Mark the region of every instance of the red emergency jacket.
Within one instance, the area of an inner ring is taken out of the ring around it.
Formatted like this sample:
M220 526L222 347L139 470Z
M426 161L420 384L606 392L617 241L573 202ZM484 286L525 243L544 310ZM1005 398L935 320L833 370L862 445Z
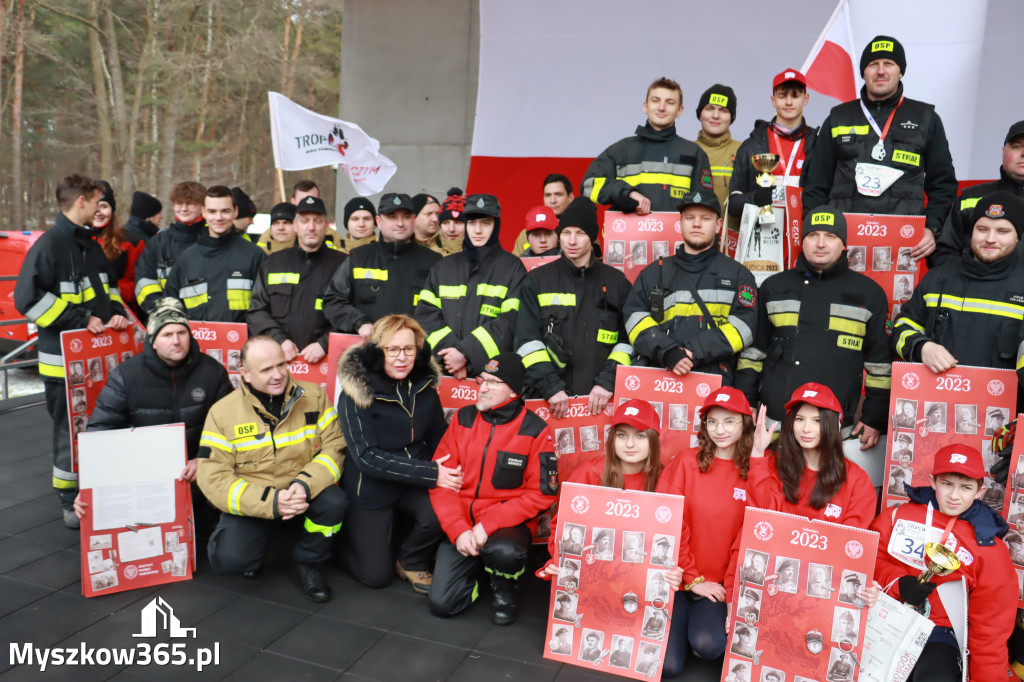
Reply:
M526 408L520 397L489 410L480 411L474 406L466 406L459 410L435 451L434 460L450 455L444 466L452 468L463 467L463 485L460 491L438 488L429 489L430 499L437 517L448 538L454 543L461 534L480 523L489 535L499 529L517 526L550 507L558 488L557 464L552 433L545 421Z
M931 581L937 584L964 579L968 598L968 621L969 679L975 682L1005 679L1008 664L1007 641L1013 631L1018 597L1017 579L1006 545L1001 538L1008 530L1005 521L980 500L976 500L971 507L956 519L946 544L952 548L955 538L956 553L961 560L961 568L945 577L934 576ZM912 502L884 510L869 526L880 534L874 577L884 588L905 575L919 576L922 569L908 565L893 557L888 551L896 520L907 520L924 524L929 501L934 508L931 525L940 529L944 529L951 518L939 512L933 489L929 487L907 488ZM953 627L936 590L928 598L931 608L929 618L938 626ZM896 582L888 591L899 599L899 590Z

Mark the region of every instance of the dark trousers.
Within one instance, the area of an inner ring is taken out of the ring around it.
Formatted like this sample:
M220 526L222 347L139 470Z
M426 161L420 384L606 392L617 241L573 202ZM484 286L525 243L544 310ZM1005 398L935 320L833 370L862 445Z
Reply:
M430 502L428 492L424 488L409 487L393 506L375 509L350 508L346 517L342 539L341 560L356 579L367 587L378 588L387 586L394 575L396 554L392 547L396 512L409 519L411 527L397 548L397 559L406 571L431 571L435 553L443 534Z
M446 617L455 615L469 608L478 595L477 577L482 568L498 579L515 580L525 571L526 561L532 534L524 524L514 527L500 529L491 534L478 556L465 556L458 552L454 544L446 540L438 550L433 579L428 598L430 610L435 616Z
M191 484L191 496L197 543L206 542L219 522L221 512L209 503L196 482L194 480Z
M211 566L219 574L239 573L258 570L261 566L271 533L282 522L271 520L223 513L208 542L208 550ZM334 534L340 529L348 502L344 492L339 486L330 486L314 498L300 521L302 526L292 557L295 562L316 564L329 558Z
M957 682L962 679L962 659L959 646L951 628L935 627L918 660L910 675L909 682Z
M663 671L663 677L671 678L680 675L691 653L704 660L715 660L723 656L726 649L727 639L724 629L728 613L727 604L720 602L713 602L705 598L697 598L686 592L678 591L674 603Z
M66 384L62 381L44 380L44 391L47 411L53 421L52 440L53 462L53 486L64 508L71 509L78 490L78 474L73 471L71 441Z

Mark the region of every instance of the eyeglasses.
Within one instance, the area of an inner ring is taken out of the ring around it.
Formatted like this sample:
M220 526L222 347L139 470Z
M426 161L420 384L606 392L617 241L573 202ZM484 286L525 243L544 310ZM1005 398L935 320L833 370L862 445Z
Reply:
M708 431L716 431L720 425L725 432L732 432L741 422L741 420L731 418L720 421L710 418L705 421Z
M490 390L499 387L506 382L504 382L498 379L486 379L478 375L475 379L477 385L482 386L486 384Z
M396 357L400 355L404 355L408 357L417 355L417 346L411 346L400 347L396 346L388 346L383 349L388 357Z

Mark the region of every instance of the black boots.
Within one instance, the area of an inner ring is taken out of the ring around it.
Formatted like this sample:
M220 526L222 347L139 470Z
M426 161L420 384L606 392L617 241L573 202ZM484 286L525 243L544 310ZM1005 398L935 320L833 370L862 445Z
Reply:
M292 578L309 600L315 603L322 603L330 600L332 595L329 587L326 583L318 567L312 564L299 562L294 562L292 566Z
M509 625L515 622L518 616L518 608L516 602L517 581L491 575L491 584L494 595L491 617L493 622L497 625Z

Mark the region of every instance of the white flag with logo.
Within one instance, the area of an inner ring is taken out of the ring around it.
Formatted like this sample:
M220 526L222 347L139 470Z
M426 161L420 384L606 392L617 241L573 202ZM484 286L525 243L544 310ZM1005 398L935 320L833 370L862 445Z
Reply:
M338 164L348 176L358 194L367 196L381 192L397 169L396 165L379 151L380 142L371 137L358 125L316 113L293 102L279 93L268 91L270 110L271 128L275 166L284 170L296 171Z

